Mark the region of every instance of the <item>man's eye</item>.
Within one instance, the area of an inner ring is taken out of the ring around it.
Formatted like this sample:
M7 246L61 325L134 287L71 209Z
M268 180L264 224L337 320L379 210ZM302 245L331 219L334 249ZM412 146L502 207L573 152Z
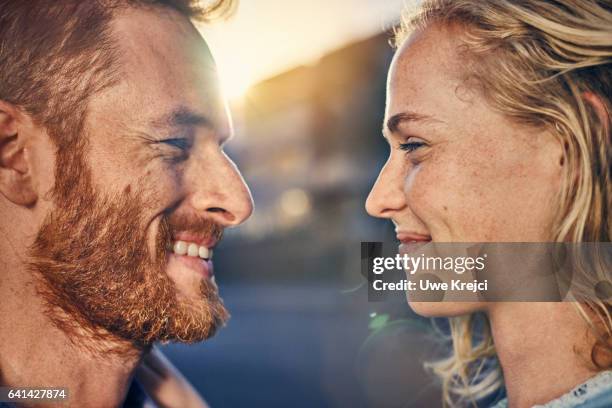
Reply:
M421 147L425 146L425 143L416 141L411 141L413 142L401 143L399 144L399 148L404 151L408 153L412 152L420 148Z
M162 152L162 156L164 160L174 164L181 163L189 158L191 147L192 149L193 142L191 138L180 137L178 138L170 138L161 140L157 143L172 147L166 152Z
M184 138L169 138L171 139L167 139L160 141L163 143L179 149L185 151L189 150L192 146L192 143L190 139Z

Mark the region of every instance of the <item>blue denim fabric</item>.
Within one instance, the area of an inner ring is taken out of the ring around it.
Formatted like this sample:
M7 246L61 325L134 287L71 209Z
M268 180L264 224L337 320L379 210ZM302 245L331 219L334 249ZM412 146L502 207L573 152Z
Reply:
M542 405L537 405L532 408L612 408L612 371L604 371L584 383L579 385L569 392L559 398ZM508 404L507 399L503 399L490 408L507 408Z

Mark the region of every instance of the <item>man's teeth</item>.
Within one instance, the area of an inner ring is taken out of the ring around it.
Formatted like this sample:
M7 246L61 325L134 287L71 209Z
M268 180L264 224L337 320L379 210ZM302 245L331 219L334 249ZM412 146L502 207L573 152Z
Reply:
M204 246L199 246L194 243L190 243L183 241L176 241L173 246L173 252L178 255L184 255L194 257L199 257L203 259L211 259L213 252L212 250Z
M198 250L198 256L203 259L213 258L212 257L212 249L209 249L205 247L199 247Z

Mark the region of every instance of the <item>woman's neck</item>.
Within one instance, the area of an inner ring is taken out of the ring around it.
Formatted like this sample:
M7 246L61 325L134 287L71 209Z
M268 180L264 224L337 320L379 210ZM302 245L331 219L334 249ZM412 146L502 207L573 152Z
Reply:
M543 302L507 302L491 304L489 311L492 332L498 356L503 370L506 388L510 408L522 408L545 403L562 395L596 374L590 363L590 353L593 342L584 319L577 312L575 304L568 302L547 303Z

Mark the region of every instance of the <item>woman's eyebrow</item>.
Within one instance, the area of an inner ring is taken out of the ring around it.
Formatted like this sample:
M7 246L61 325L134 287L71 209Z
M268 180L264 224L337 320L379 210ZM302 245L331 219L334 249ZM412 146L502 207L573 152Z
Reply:
M442 123L444 122L430 115L428 115L410 111L406 111L404 112L398 113L390 117L386 122L385 126L383 126L383 132L396 133L398 130L400 125L405 122L437 122Z
M409 111L406 111L392 115L389 119L387 119L382 128L382 134L384 138L390 141L392 134L399 134L399 129L402 124L409 122L413 123L434 124L446 123L446 122L431 115Z

